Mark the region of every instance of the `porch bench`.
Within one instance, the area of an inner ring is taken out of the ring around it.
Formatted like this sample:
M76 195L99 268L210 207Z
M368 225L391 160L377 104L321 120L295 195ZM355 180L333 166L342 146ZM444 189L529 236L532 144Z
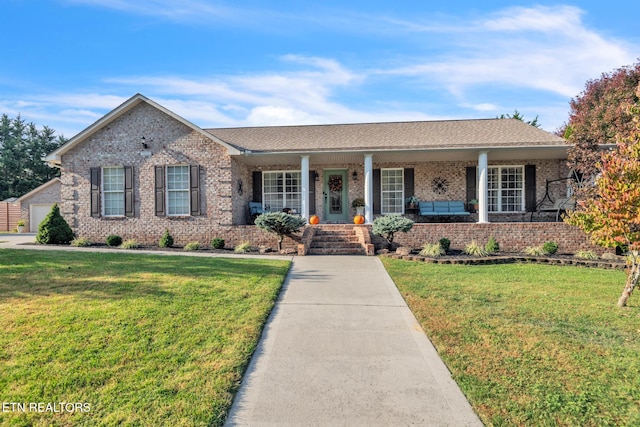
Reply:
M471 214L467 210L466 212L464 202L460 201L419 201L419 216L467 216Z

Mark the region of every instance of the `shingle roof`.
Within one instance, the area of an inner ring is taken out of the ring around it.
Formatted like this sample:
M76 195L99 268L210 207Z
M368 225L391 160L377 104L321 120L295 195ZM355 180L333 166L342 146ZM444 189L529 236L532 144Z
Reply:
M379 123L261 127L204 129L224 141L240 149L255 152L281 152L314 151L420 149L469 148L559 146L567 144L562 138L515 119L477 119L465 120Z

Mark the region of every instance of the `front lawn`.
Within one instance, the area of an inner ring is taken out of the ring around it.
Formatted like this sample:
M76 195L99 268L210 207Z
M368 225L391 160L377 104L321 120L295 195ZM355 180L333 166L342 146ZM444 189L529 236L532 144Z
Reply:
M26 413L17 405L0 410L0 425L164 425L179 426L220 425L224 420L247 364L288 270L289 262L274 260L234 259L133 254L13 250L0 250L0 400L4 403L22 403ZM28 403L61 403L88 404L72 413L66 412L64 406L49 406L62 412L29 410Z
M526 264L479 266L435 265L384 258L383 262L405 299L474 408L486 425L515 425L640 426L640 294L633 294L626 309L617 309L616 304L624 283L625 273L620 271Z

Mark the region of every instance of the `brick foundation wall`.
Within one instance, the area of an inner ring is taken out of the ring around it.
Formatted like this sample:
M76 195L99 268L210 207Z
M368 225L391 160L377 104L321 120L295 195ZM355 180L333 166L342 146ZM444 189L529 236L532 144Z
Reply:
M409 233L399 233L395 235L394 243L414 248L418 248L427 243L434 243L444 236L450 240L452 249L462 249L474 239L483 246L491 236L495 237L502 251L520 251L527 247L541 245L548 241L556 242L559 247L558 252L572 254L580 250L592 250L600 254L609 250L591 244L587 236L579 229L563 223L521 222L517 223L488 223L484 224L462 223L453 223L415 224ZM372 236L377 249L384 247L385 240L378 236Z

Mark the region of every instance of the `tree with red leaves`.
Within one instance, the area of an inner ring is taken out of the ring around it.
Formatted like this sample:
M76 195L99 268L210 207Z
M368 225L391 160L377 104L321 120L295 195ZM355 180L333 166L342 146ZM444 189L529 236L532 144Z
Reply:
M595 185L586 197L578 201L576 210L568 214L567 222L584 230L595 244L607 247L620 247L628 250L628 267L626 284L618 303L619 308L625 306L640 278L640 103L636 102L633 106L628 106L625 113L629 120L629 126L625 124L625 128L631 128L625 135L619 133L616 139L617 147L603 154L596 165L599 174L595 180ZM638 85L634 95L640 99L640 85Z
M605 73L598 79L588 81L583 92L571 100L569 122L557 131L558 136L564 136L572 146L569 151L569 165L584 178L583 182L590 182L599 172L597 168L602 152L598 150L599 145L615 144L617 135L624 137L629 135L635 129L629 111L629 107L636 104L639 99L635 91L640 81L640 62L634 65L623 67L609 73ZM582 196L580 191L578 197Z

